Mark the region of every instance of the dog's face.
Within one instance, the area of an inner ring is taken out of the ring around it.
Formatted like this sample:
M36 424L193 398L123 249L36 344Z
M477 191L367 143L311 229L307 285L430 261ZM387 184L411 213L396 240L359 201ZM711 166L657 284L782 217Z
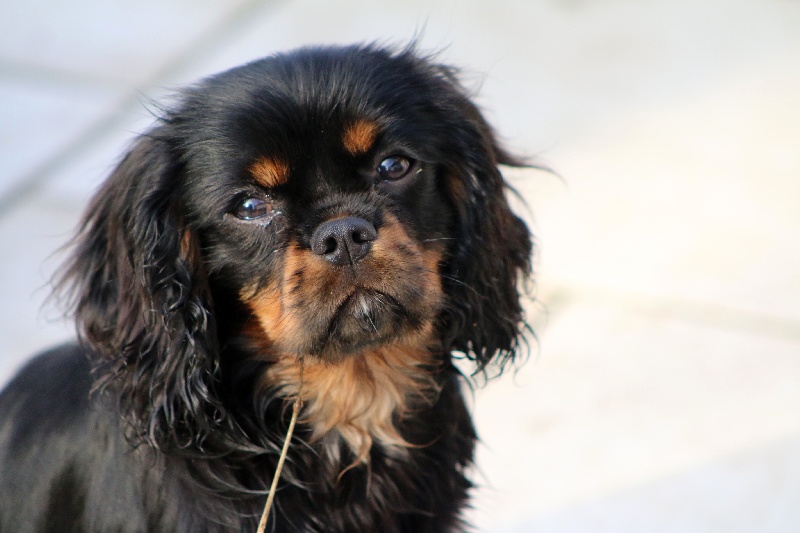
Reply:
M213 391L231 334L255 339L261 355L307 356L331 366L383 347L403 347L397 361L414 348L446 360L456 350L482 367L514 357L522 322L517 281L530 270L531 237L526 227L509 209L498 164L518 164L498 146L491 129L456 80L453 70L419 57L411 50L394 52L372 47L306 49L264 59L212 77L189 89L154 129L142 136L96 196L88 212L66 280L73 289L81 333L107 367L98 374L117 387L132 413L144 420L150 434L207 433L225 407ZM235 308L237 318L217 315ZM204 398L186 397L196 387Z
M187 153L184 206L199 236L209 270L230 287L257 318L266 339L278 351L337 359L373 346L393 342L419 343L432 335L445 299L441 267L451 256L457 240L473 237L459 234L456 203L465 202L464 167L475 152L490 148L485 145L460 146L458 121L467 121L469 110L446 78L433 75L429 65L380 53L349 50L336 53L307 51L254 63L216 77L189 96L185 112L176 117Z
M312 355L334 360L375 346L395 342L419 344L431 336L444 299L440 267L456 235L456 215L445 155L451 148L441 111L433 105L435 87L424 86L407 64L378 57L322 58L330 64L312 65L320 56L300 53L290 61L266 60L216 78L190 102L206 112L185 116L180 126L186 133L185 145L192 155L186 162L184 207L200 240L208 270L251 310L271 346L278 351ZM249 84L242 88L242 76L249 77ZM348 81L359 73L366 79Z

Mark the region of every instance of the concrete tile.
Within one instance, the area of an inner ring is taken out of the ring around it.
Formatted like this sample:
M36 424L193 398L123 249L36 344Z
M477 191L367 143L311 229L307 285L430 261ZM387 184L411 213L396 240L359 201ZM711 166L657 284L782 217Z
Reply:
M557 533L582 532L607 533L626 531L662 533L668 532L701 533L724 531L728 533L748 533L756 530L762 533L782 533L800 530L800 519L797 512L797 502L800 495L800 435L730 457L725 457L667 478L625 490L594 501L584 503L518 526L518 532Z
M0 99L5 103L0 109L0 144L2 148L2 157L0 161L0 198L84 133L104 116L113 113L122 96L121 92L104 88L87 86L49 85L2 77L0 81Z
M793 303L800 297L800 213L797 208L800 189L796 176L800 168L800 107L795 96L800 90L800 69L794 72L762 72L725 85L691 103L655 108L631 118L590 142L578 144L556 155L554 165L564 177L565 187L553 179L543 185L541 176L514 182L531 201L541 239L541 284L555 284L575 289L597 287L661 298L721 306L779 320L800 321L800 308Z
M0 12L0 59L96 80L118 82L127 86L138 86L175 58L184 54L202 38L217 27L225 24L247 2L243 0L224 2L179 0L168 2L148 0L114 2L90 1L60 3L47 0L33 0L25 2L5 2Z
M446 0L434 3L415 0L401 3L384 1L373 2L355 1L333 3L322 0L303 0L278 4L270 7L269 16L254 17L216 50L203 57L193 69L185 71L188 79L209 75L273 53L308 45L361 43L374 41L405 44L420 33L425 47L440 48L451 43L452 33L462 24L473 25L470 8L462 9L463 5L453 0Z
M800 48L800 35L793 29L800 21L800 6L782 1L743 1L732 5L724 0L705 0L701 2L634 2L619 0L607 2L521 2L495 10L496 4L484 4L484 12L473 18L494 33L493 37L477 42L491 52L506 51L496 62L482 89L507 134L519 137L523 148L536 154L584 140L604 138L609 125L624 117L655 105L672 105L716 89L721 80L735 80L757 68L790 70L797 72L796 63L790 59ZM542 120L548 126L543 135L535 134Z
M130 147L138 135L149 129L156 120L147 110L148 102L142 101L130 104L123 110L118 111L104 129L104 133L72 158L52 170L47 180L36 193L39 198L56 201L67 207L82 211L97 188L111 173Z
M638 487L785 439L794 438L800 431L797 407L800 403L798 343L620 312L601 306L576 304L551 317L549 326L541 334L540 352L516 374L508 374L478 392L473 410L484 445L479 448L478 463L486 479L472 518L485 531L529 531L517 527L634 487ZM733 496L718 504L736 515L738 500Z

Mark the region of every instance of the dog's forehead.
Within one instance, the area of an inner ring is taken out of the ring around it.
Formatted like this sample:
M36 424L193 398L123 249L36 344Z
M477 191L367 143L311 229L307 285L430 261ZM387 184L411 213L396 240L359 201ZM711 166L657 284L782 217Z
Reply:
M375 144L381 127L377 121L364 118L357 118L343 123L337 126L332 133L338 142L332 143L311 142L306 140L307 146L294 146L302 151L300 155L306 164L313 163L319 164L323 163L319 149L327 144L339 144L338 149L355 158L370 152ZM291 159L294 154L290 153L283 153L273 147L264 154L258 154L253 162L249 164L248 171L251 177L258 183L267 188L271 188L286 184L290 177L292 167L298 165ZM328 160L331 154L324 154Z
M416 159L433 161L446 151L451 125L457 118L452 114L458 94L440 71L430 64L408 54L400 56L373 50L324 48L270 57L214 76L190 91L181 127L190 159L204 162L204 174L223 177L229 183L242 177L242 168L249 179L267 188L273 188L302 177L348 175L376 164L375 158L394 150Z

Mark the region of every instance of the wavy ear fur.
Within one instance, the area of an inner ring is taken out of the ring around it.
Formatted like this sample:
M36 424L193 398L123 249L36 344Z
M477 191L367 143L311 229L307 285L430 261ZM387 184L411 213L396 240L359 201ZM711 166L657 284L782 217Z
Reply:
M120 415L135 441L145 441L162 448L202 443L220 412L213 395L214 379L218 363L214 321L210 308L208 285L200 262L196 238L182 223L181 207L177 200L181 165L168 141L159 137L159 128L139 139L91 201L74 244L74 254L65 267L60 289L67 292L72 301L81 338L93 354L98 390L111 389L120 402Z
M457 126L456 140L461 158L448 169L447 181L459 220L453 254L445 282L450 299L448 323L450 349L462 352L477 363L477 372L484 371L490 362L496 362L500 369L517 355L522 332L528 326L524 323L518 282L529 279L531 271L532 237L525 223L510 210L505 194L508 189L497 164L521 167L526 164L501 149L492 130L475 105L462 95L455 110L462 119Z

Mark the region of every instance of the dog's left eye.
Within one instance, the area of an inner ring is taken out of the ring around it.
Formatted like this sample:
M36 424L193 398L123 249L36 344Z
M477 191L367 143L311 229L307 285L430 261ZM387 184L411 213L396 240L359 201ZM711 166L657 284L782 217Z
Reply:
M402 156L391 156L382 160L377 169L378 174L381 179L389 181L395 181L400 179L407 175L412 165L410 160Z
M273 210L273 205L269 202L261 198L251 197L247 197L239 203L233 212L235 216L243 220L253 220L262 218L270 214Z

